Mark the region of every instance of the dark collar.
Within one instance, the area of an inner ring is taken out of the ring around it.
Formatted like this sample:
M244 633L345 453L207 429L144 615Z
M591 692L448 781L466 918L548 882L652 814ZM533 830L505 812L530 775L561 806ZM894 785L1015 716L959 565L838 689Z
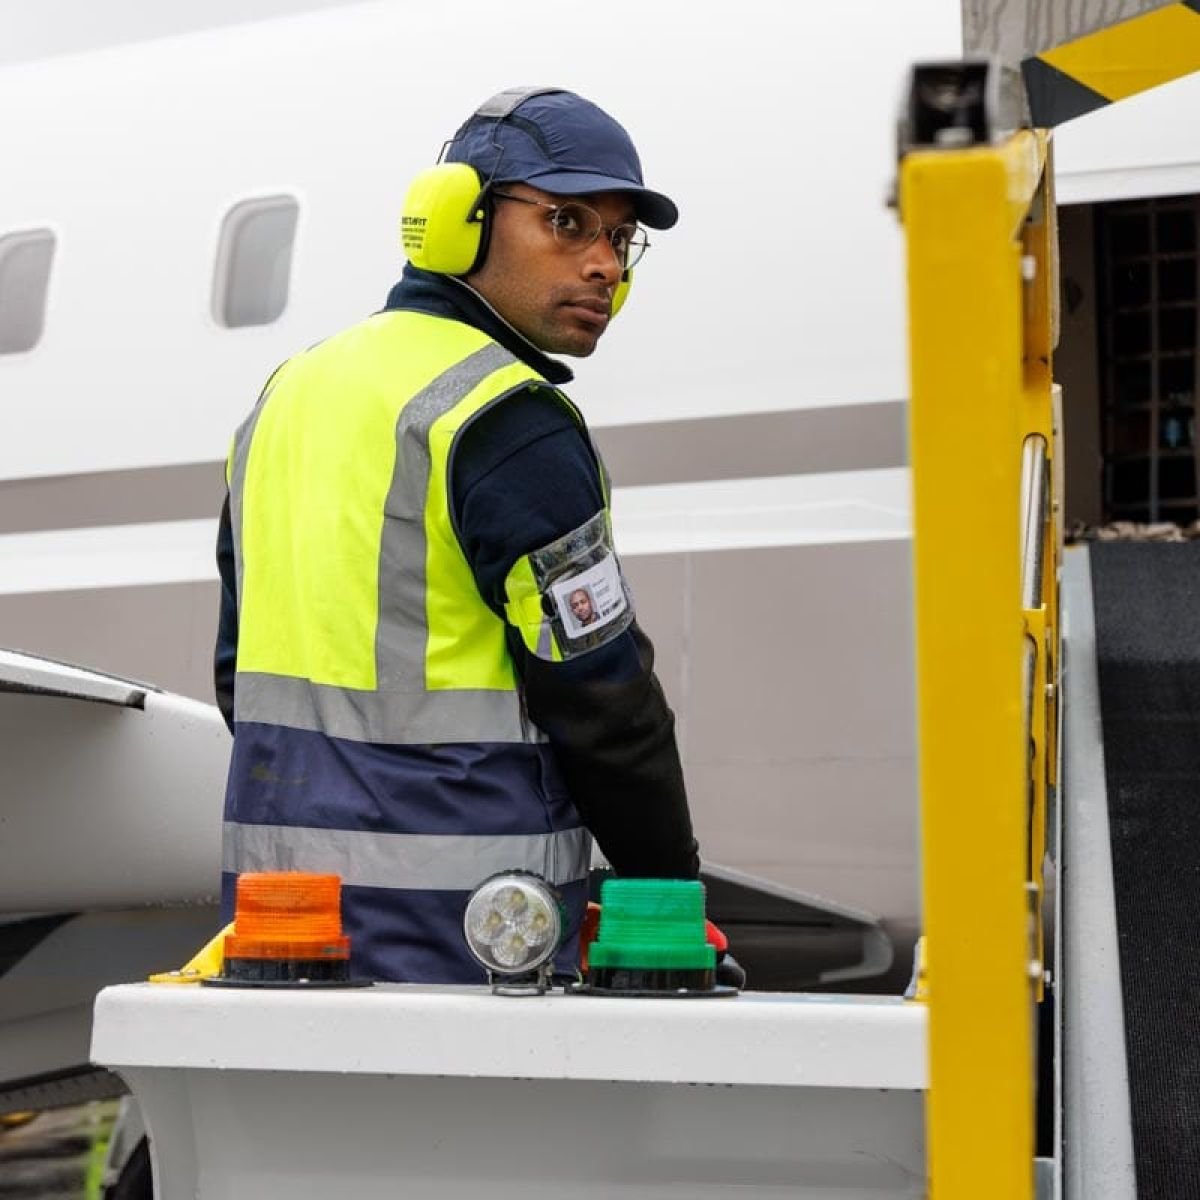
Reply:
M461 321L482 331L554 385L568 384L573 378L573 372L569 367L543 353L506 321L476 292L464 282L456 278L419 270L410 264L405 266L401 280L390 290L384 310L413 310Z

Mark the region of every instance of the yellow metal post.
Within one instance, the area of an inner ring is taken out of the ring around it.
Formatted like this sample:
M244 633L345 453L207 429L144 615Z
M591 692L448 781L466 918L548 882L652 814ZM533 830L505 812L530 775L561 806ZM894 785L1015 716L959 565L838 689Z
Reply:
M1045 135L1024 130L998 146L911 152L901 162L899 198L907 237L911 367L910 435L913 474L915 605L925 926L930 990L930 1082L927 1129L930 1190L937 1200L1028 1200L1033 1190L1033 1042L1029 906L1029 750L1024 721L1023 667L1026 626L1021 600L1020 474L1027 388L1048 389L1050 332L1037 333L1049 320L1050 307L1030 294L1029 247L1024 244L1026 223L1041 187L1047 147Z

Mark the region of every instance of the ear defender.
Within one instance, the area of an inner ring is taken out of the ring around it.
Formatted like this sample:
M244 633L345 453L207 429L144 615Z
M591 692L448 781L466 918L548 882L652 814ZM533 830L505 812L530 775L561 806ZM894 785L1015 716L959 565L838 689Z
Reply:
M486 209L483 200L484 183L475 168L465 163L441 163L421 171L410 185L404 201L401 219L401 242L404 253L415 267L436 273L456 276L467 275L476 264L485 243Z
M627 300L632 284L632 270L627 270L622 273L620 280L614 289L611 304L610 318L616 317Z

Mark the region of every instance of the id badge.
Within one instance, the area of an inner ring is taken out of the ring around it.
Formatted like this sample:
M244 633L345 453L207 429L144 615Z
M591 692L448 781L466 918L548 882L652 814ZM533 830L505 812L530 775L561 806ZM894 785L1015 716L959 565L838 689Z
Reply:
M542 610L550 624L555 643L564 659L576 656L612 640L630 626L634 616L632 598L624 579L612 543L607 511L602 511L582 526L547 546L531 553L528 557L541 598Z

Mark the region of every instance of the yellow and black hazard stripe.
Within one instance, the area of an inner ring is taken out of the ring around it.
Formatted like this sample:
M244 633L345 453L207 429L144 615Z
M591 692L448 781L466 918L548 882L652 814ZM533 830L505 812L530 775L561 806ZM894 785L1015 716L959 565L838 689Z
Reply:
M1179 0L1024 59L1022 67L1034 127L1048 128L1200 69L1200 0Z

